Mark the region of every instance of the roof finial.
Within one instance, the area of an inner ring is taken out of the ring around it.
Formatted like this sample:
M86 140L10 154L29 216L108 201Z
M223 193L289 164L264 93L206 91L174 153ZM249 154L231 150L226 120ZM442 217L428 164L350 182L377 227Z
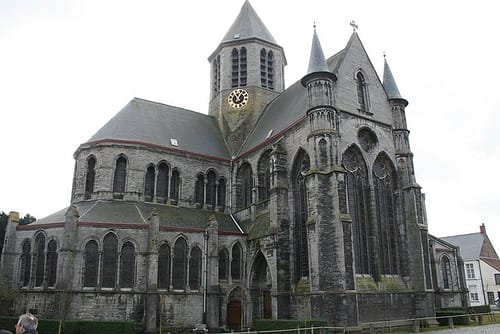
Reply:
M383 51L383 56L385 60L386 57L386 53L387 52Z
M353 19L350 23L351 27L353 28L353 32L357 32L356 31L358 28L358 26L354 20Z

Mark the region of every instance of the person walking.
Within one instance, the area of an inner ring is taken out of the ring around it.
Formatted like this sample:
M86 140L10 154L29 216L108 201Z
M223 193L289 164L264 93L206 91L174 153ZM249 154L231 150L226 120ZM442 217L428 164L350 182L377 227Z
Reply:
M33 315L29 313L25 313L27 314L20 315L17 323L15 327L16 331L16 334L38 334L37 329L38 323L38 319Z

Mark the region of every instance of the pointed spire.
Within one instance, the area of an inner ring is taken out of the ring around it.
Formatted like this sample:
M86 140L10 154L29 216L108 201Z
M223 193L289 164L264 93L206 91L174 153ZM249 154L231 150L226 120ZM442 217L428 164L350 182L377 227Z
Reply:
M314 23L314 31L312 43L308 69L307 74L318 72L329 72L329 71L323 51L316 31L316 26Z
M399 91L396 83L389 66L387 62L385 54L384 55L384 65L383 84L389 99L402 99L402 97Z
M248 0L245 1L238 16L233 23L229 30L224 37L221 43L237 40L256 38L269 42L273 44L277 44L275 40L255 11Z

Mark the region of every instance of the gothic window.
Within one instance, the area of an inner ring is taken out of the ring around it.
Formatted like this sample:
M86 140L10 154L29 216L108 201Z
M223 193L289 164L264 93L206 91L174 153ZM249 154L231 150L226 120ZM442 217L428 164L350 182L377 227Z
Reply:
M94 190L95 176L95 170L96 160L94 157L90 157L87 161L87 169L84 195L86 199L90 199L92 194Z
M168 289L170 284L170 249L167 243L165 243L159 248L158 259L158 288L163 289Z
M261 86L265 88L267 88L267 66L266 64L267 60L267 56L266 49L262 48L260 54L260 60L261 80Z
M370 265L369 248L370 248L369 209L369 190L367 168L359 150L354 146L350 146L343 155L342 162L344 167L347 171L347 195L349 212L351 216L353 229L352 231L353 237L353 244L356 273L361 274L371 274Z
M268 200L270 197L271 180L270 169L270 150L267 150L261 157L258 164L258 191L259 201Z
M265 88L274 89L274 55L272 51L267 51L263 48L260 53L260 62L261 82L261 86Z
M218 277L219 281L222 280L227 281L228 277L228 273L229 259L228 251L224 248L219 252L218 259L219 263L218 267Z
M251 167L249 163L244 163L239 169L237 174L236 181L236 200L237 208L240 209L250 206L252 202L253 175Z
M31 244L29 240L25 240L22 245L22 252L20 264L20 282L23 287L27 287L29 284L31 273Z
M104 238L103 245L102 271L101 284L102 288L114 288L116 283L117 270L118 242L116 235L112 233L108 233Z
M226 187L225 181L222 177L220 180L219 178L219 182L217 190L217 205L222 209L226 208L225 207L225 203Z
M35 242L35 252L34 256L35 264L35 287L41 287L44 280L45 264L45 236L41 233L36 236Z
M213 209L215 208L216 198L216 175L214 171L209 171L207 174L207 179L206 200L206 204L207 204L209 208Z
M193 247L191 251L191 255L189 261L189 286L191 290L200 290L201 281L202 259L202 253L199 247Z
M240 62L238 49L234 48L232 51L232 57L231 55L232 63L232 87L238 87L239 81L239 62Z
M178 200L179 192L179 173L177 169L173 169L172 172L170 186L170 199L176 201Z
M126 176L126 172L127 162L125 157L124 156L120 156L117 160L114 174L113 189L113 193L119 194L123 194L125 191Z
M270 51L268 52L267 61L267 85L269 89L274 89L274 55L272 51Z
M239 243L235 243L232 248L231 265L231 279L234 280L240 280L241 278L242 264L242 251L241 247Z
M46 263L47 271L47 286L51 287L55 286L57 274L57 262L58 258L57 249L57 244L55 240L51 240L48 244L47 251L47 259Z
M204 176L201 174L199 174L195 185L195 203L202 205L204 202L204 197L205 181Z
M326 143L326 140L322 138L319 142L319 168L323 170L327 168L328 164L327 141Z
M310 162L309 157L305 151L301 150L298 153L292 169L292 186L294 206L294 242L295 264L295 274L296 280L309 276L309 262L308 247L307 226L306 228L308 214L306 182L304 174L310 169Z
M441 270L443 281L443 288L446 289L451 289L452 287L452 282L451 267L449 258L447 256L443 256L441 260Z
M120 288L132 288L134 284L135 270L135 249L134 245L130 242L126 242L122 247L120 258Z
M173 271L172 280L173 288L177 290L184 290L186 285L187 271L187 244L185 239L179 238L175 243L174 247L173 266Z
M145 183L144 192L145 201L150 202L153 200L154 194L155 174L155 169L152 165L147 168L145 179Z
M168 195L169 168L167 164L168 163L163 162L161 164L160 162L158 169L157 190L157 201L161 203L165 203Z
M358 71L356 75L356 80L357 94L359 109L365 111L369 110L368 109L368 104L367 85L364 76L361 71Z
M84 254L84 272L83 287L96 287L97 283L98 271L98 264L99 260L98 247L97 241L92 240L86 243Z
M219 55L214 59L213 64L213 89L214 95L220 92L220 55Z
M240 86L246 86L247 84L247 52L245 47L242 47L240 50Z

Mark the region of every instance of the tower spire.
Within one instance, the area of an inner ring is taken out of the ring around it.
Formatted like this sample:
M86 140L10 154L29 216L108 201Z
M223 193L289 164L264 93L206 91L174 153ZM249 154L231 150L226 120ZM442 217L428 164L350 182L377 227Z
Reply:
M385 53L384 54L384 68L383 81L383 85L386 91L389 100L390 99L402 99L404 100L400 93L395 80L388 64Z
M316 31L316 22L313 26L314 30L310 56L308 69L307 74L318 72L329 72L328 68L324 54Z

